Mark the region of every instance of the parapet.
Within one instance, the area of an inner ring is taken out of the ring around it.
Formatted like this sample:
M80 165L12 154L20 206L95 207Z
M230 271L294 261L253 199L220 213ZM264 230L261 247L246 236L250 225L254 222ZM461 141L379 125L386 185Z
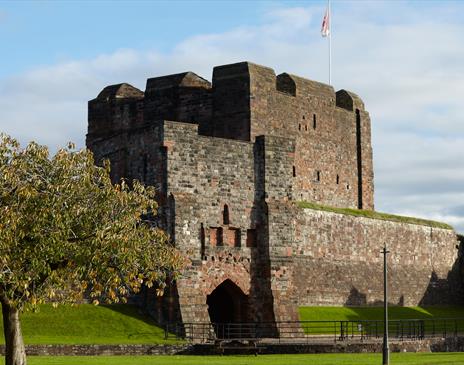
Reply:
M287 73L276 74L272 68L248 62L241 62L232 64L213 67L212 83L192 72L187 72L151 78L147 80L145 93L126 83L112 85L104 88L95 99L89 102L89 132L95 131L114 130L120 127L130 128L133 122L139 125L159 120L172 120L199 125L199 133L204 135L248 141L254 141L255 137L262 134L286 135L289 118L296 120L301 117L298 113L320 115L324 109L338 107L347 111L364 110L364 104L356 94L345 90L335 92L332 86ZM112 105L115 100L118 105L138 103L129 107L129 116L124 118L129 122L111 123L121 113ZM105 124L96 127L95 123Z
M271 75L275 78L275 73L273 69L268 67L255 64L251 62L245 61L246 62L241 62L227 65L215 66L213 70L213 86L218 81L225 79L232 78L249 77L250 73L259 73Z
M116 99L133 98L140 99L144 97L144 93L140 90L127 83L121 83L119 84L111 85L104 88L98 95L96 99L101 100L109 101L110 100Z
M360 110L364 110L364 104L360 97L354 93L343 89L336 92L336 105L341 108L343 108L349 111L353 111L356 109Z
M140 90L127 83L121 83L105 87L96 98L88 102L88 136L91 135L103 137L113 134L115 132L131 128L142 123L142 113L140 112L143 108L144 93Z
M333 87L329 85L304 78L294 75L286 73L281 73L276 78L276 90L282 92L289 94L293 96L318 96L329 100L333 99L335 93Z
M292 76L286 73L282 73L276 77L276 90L280 92L288 94L294 96L296 96L296 85L295 81Z
M201 133L208 134L210 129L210 125L212 110L211 83L192 72L186 72L178 74L147 79L145 95L144 120L149 123L158 120L174 120L182 122L194 123L199 124Z
M188 72L164 76L152 78L149 78L147 81L145 94L150 94L154 92L163 90L171 88L186 87L204 88L209 89L211 88L211 83L205 79L192 72L188 71Z

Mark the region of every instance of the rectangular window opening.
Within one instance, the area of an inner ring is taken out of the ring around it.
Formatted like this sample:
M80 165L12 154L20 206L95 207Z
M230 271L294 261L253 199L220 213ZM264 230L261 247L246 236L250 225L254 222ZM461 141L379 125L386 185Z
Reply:
M240 229L236 228L229 228L226 233L226 245L232 247L239 247L241 246L240 241L241 238Z
M220 227L210 227L210 245L213 246L222 246L223 244L223 229Z

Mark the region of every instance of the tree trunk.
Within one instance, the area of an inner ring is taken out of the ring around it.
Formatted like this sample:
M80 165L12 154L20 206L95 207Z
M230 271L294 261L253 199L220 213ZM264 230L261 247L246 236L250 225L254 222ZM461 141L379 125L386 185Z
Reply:
M27 363L24 343L22 335L19 317L19 310L2 301L2 309L4 330L5 342L5 365L26 365Z

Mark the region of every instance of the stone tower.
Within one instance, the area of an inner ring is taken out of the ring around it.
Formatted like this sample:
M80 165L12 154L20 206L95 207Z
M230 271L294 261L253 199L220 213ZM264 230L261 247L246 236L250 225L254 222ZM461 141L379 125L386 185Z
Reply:
M157 188L159 205L158 224L168 232L177 248L189 258L190 264L164 298L148 304L160 321L202 321L225 322L298 320L298 305L348 305L354 289L364 295L365 304L377 301L382 297L382 286L368 279L380 274L379 240L395 240L399 257L392 272L402 279L402 284L392 294L408 304L421 302L433 274L446 279L456 258L456 236L453 230L351 216L312 209L301 209L297 203L305 201L332 207L373 210L373 172L370 119L361 99L353 93L345 90L336 91L330 86L285 73L276 76L272 69L247 62L214 67L212 83L191 72L147 79L145 93L127 84L110 85L89 103L87 145L94 153L97 161L110 159L113 179L137 179ZM448 282L440 284L444 301L451 301Z

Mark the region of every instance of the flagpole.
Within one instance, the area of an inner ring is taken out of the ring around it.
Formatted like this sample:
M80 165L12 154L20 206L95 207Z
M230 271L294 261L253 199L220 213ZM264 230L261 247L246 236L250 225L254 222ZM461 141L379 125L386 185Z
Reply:
M331 69L332 58L331 43L331 17L330 0L327 0L327 7L323 20L321 29L321 33L322 37L328 37L328 49L329 53L328 62L329 79L328 81L330 86L332 84Z
M332 28L332 18L331 13L330 0L327 0L328 4L328 9L329 29L328 39L329 53L329 85L332 85L331 78L331 74L332 54L331 46Z

